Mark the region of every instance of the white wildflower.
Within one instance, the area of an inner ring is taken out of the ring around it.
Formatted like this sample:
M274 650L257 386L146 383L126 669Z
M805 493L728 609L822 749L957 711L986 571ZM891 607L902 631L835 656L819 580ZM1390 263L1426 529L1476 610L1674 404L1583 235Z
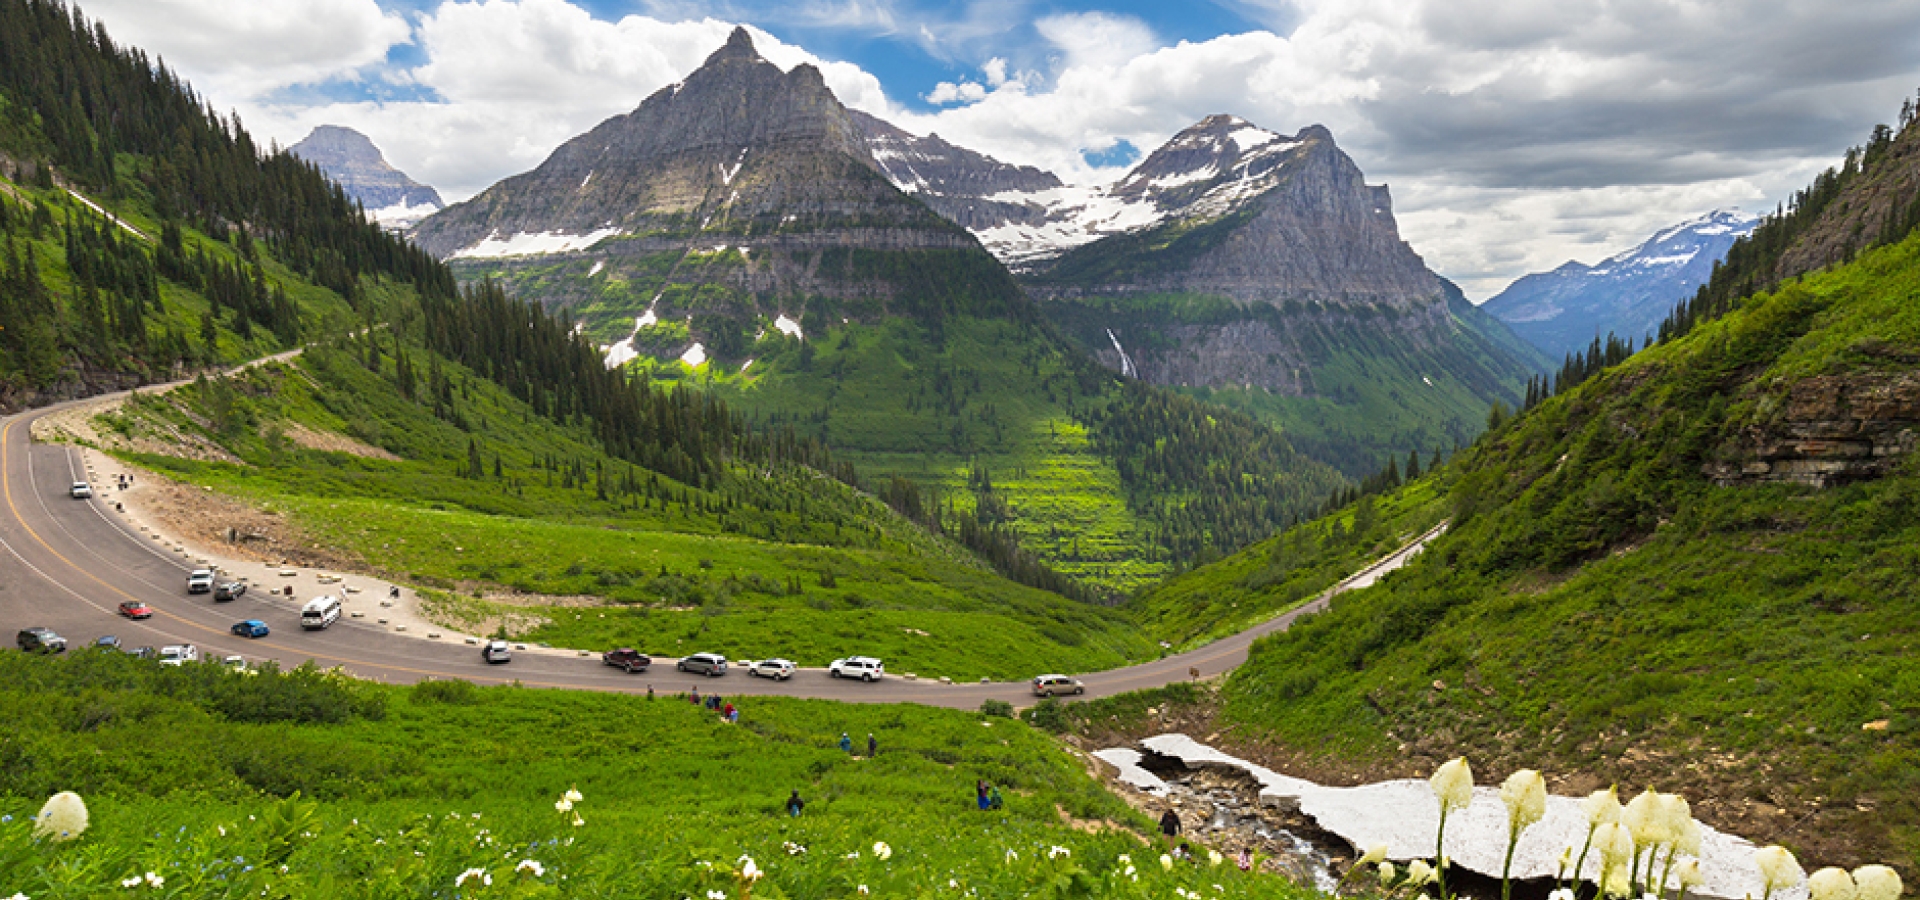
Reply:
M1018 853L1010 848L1005 851L1005 862L1010 863L1018 861L1019 857Z
M1560 888L1551 892L1548 897L1548 900L1575 900L1575 895L1572 889L1568 888Z
M750 882L755 881L762 877L764 873L760 870L754 860L748 857L743 857L744 862L740 871L740 877Z
M580 802L585 798L576 788L570 787L563 796L567 800L574 802ZM479 816L476 813L476 818Z
M869 890L866 884L859 884L857 887L857 893L862 896L865 896L869 894Z
M1406 883L1413 886L1418 887L1431 883L1437 879L1437 872L1426 860L1416 859L1408 865Z
M142 882L142 877L137 874L126 879L121 880L120 884L124 888L133 888L139 886Z
M1160 854L1159 861L1164 871L1171 871L1173 867L1173 860L1171 856L1167 854Z
M1898 900L1903 891L1903 884L1897 872L1888 866L1875 864L1864 866L1854 870L1852 875L1858 890L1858 900Z
M1689 889L1697 886L1702 883L1704 879L1698 859L1686 859L1674 866L1674 877L1682 888Z
M56 842L78 838L88 827L88 811L81 797L72 791L63 791L55 794L47 800L36 817L33 832L35 837L49 837Z
M584 819L577 813L575 813L572 818L571 825L576 828L584 825Z
M799 855L807 852L807 848L791 841L787 841L782 843L785 850L789 855Z
M1047 856L1051 859L1063 856L1070 856L1070 849L1056 844L1048 850Z
M1754 858L1755 864L1763 879L1764 887L1761 900L1767 900L1776 889L1794 887L1805 879L1804 871L1791 852L1776 844L1755 851Z
M727 896L725 892L720 890L709 890L706 894L707 900L726 900Z
M1224 857L1214 849L1208 848L1208 857L1210 865L1217 866L1224 862Z
M1473 781L1470 767L1462 756L1441 764L1429 781L1440 803L1443 813L1464 809L1470 805L1472 797Z
M1544 779L1538 771L1530 769L1522 769L1513 773L1500 787L1500 797L1508 812L1510 833L1516 835L1540 820L1544 816L1547 794Z
M461 873L456 879L454 886L458 888L463 886L468 880L478 880L482 886L490 886L492 882L491 875L486 870L479 868L469 868Z
M564 797L555 803L555 810L563 813L572 811L573 807L573 801Z
M152 871L145 872L144 879L149 886L156 889L163 887L165 882L163 877Z
M1814 872L1808 879L1808 889L1812 900L1855 900L1858 892L1852 876L1845 870L1833 867L1827 867Z
M1618 801L1616 787L1609 787L1608 789L1592 792L1581 804L1590 826L1597 827L1601 825L1616 823L1620 820L1621 807Z
M544 875L544 867L540 862L530 859L526 859L517 864L515 868L515 872L529 872L535 877L540 877Z
M876 842L873 846L873 852L876 857L883 861L890 859L893 851L887 843L883 842Z
M1378 864L1379 877L1383 885L1390 885L1394 880L1396 876L1396 867L1391 862L1383 861Z
M1371 845L1354 865L1359 866L1375 864L1384 860L1389 850L1389 845L1383 842Z

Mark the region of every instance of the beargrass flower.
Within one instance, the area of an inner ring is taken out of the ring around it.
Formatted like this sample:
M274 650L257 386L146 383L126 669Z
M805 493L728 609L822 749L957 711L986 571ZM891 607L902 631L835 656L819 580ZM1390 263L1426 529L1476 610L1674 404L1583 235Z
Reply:
M1594 829L1590 839L1594 849L1599 851L1601 860L1600 877L1596 880L1610 897L1627 897L1631 891L1630 867L1635 857L1635 842L1630 829L1621 822L1609 822Z
M1858 900L1898 900L1903 891L1903 885L1900 877L1895 870L1887 866L1875 864L1864 866L1854 870L1852 874L1858 893Z
M787 841L783 843L784 850L791 856L803 854L807 852L807 848L791 841Z
M516 873L525 872L529 872L534 877L540 877L544 875L544 866L536 860L526 859L517 864L515 868Z
M1852 877L1846 870L1834 867L1825 867L1811 874L1808 879L1808 887L1811 900L1856 900L1858 891Z
M1755 851L1754 861L1763 879L1764 886L1761 900L1768 900L1776 888L1790 888L1799 884L1805 877L1804 871L1791 852L1776 844Z
M1569 888L1558 888L1548 894L1548 900L1576 900L1574 891Z
M857 887L857 893L862 896L865 896L869 894L868 886L864 884L859 884Z
M1070 856L1070 852L1069 848L1057 845L1053 845L1049 849L1047 854L1049 859L1053 859L1063 856Z
M571 825L576 828L584 825L584 819L577 813L575 813L572 818Z
M1682 861L1673 868L1673 874L1680 887L1676 900L1685 900L1686 895L1689 890L1704 882L1704 878L1698 858L1693 858Z
M1437 874L1434 868L1424 860L1416 859L1409 864L1406 879L1406 884L1418 887L1431 883L1437 879Z
M34 837L49 837L55 841L64 841L81 837L88 825L88 812L83 800L78 794L70 791L63 791L55 794L47 800L35 818Z
M756 881L765 875L752 858L743 856L740 876L744 880L751 882Z
M706 893L707 900L726 900L726 895L724 891L718 890L708 890Z
M1629 801L1623 809L1619 822L1630 831L1636 844L1644 848L1668 842L1665 832L1666 823L1663 817L1658 793L1649 788Z
M1444 836L1447 819L1451 812L1468 809L1472 801L1473 779L1471 770L1464 757L1457 757L1440 766L1431 778L1430 783L1440 804L1439 824L1436 839L1436 857L1442 860L1441 867L1444 868ZM1443 883L1440 891L1443 897L1449 896Z
M461 873L456 879L454 886L458 888L463 886L468 880L478 880L482 886L490 886L492 882L490 873L481 868L469 868Z
M1521 833L1544 817L1546 801L1546 786L1543 778L1537 770L1523 769L1513 773L1500 787L1500 797L1508 812L1509 826L1509 841L1502 873L1502 899L1510 898L1510 871L1513 854Z
M1159 861L1164 871L1171 871L1173 867L1173 860L1171 856L1167 854L1160 854Z
M573 810L573 801L564 797L555 802L555 809L560 812L565 813Z
M890 846L884 842L876 842L873 846L873 852L876 857L883 861L890 859L893 852Z
M574 802L579 802L584 799L583 795L575 788L570 786L563 796L567 800ZM476 813L473 817L478 818L479 814Z
M141 876L136 874L119 882L123 888L133 888L139 886L142 882Z
M1383 885L1389 885L1395 880L1396 874L1396 868L1393 863L1386 861L1381 861L1378 865L1378 871L1380 880Z
M1214 849L1208 848L1208 854L1209 864L1213 866L1218 866L1224 861L1224 857Z
M1389 844L1382 842L1371 845L1354 865L1358 867L1378 863L1384 860L1389 850Z

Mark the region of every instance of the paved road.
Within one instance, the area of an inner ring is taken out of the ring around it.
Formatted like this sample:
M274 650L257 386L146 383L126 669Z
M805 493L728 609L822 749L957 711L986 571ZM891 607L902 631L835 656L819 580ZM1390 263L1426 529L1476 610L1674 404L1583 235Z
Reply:
M400 683L450 677L476 682L633 692L674 692L696 687L723 693L814 697L863 702L904 702L972 709L991 697L1024 705L1033 699L1023 682L948 684L892 676L874 685L831 679L819 670L804 670L786 683L751 677L737 671L716 679L684 674L658 662L650 673L630 675L601 665L598 659L526 652L506 666L488 666L473 647L396 634L374 623L344 618L326 631L301 632L285 601L252 596L216 605L208 595L188 596L183 589L189 561L156 546L115 513L102 483L98 500L71 500L67 490L74 481L87 479L79 450L68 445L31 443L29 423L60 406L0 419L0 637L9 647L17 630L32 626L52 627L78 649L103 634L115 634L128 646L194 643L209 655L242 654L252 659L274 658L287 667L311 659L324 666L341 666L362 677ZM1130 667L1081 676L1091 696L1099 697L1188 679L1193 669L1204 677L1224 673L1244 661L1251 642L1325 606L1333 594L1370 584L1417 553L1444 525L1352 577L1314 601L1236 635L1188 652ZM229 635L231 623L247 617L264 619L275 629L270 637L254 640ZM132 599L147 601L158 611L152 619L134 623L115 614L119 602Z

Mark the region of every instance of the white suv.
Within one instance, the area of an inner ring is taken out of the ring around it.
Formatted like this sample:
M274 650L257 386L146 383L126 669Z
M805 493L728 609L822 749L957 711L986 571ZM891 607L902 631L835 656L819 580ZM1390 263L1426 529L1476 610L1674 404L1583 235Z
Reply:
M210 569L203 568L193 570L189 575L187 582L187 590L189 594L207 593L214 590L215 573Z
M191 644L163 646L159 652L159 663L164 666L181 666L191 662L199 662L200 656L197 647Z
M88 499L92 497L92 492L90 486L87 482L82 481L73 483L70 489L70 496L74 499Z
M834 660L829 666L829 676L836 678L858 678L869 683L884 677L884 666L881 660L869 657L856 656Z

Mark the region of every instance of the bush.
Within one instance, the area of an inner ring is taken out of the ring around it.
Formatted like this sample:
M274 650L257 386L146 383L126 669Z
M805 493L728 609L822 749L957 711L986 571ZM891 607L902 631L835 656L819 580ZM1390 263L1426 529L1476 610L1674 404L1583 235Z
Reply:
M982 704L980 710L983 715L993 717L1014 718L1014 706L1008 701L993 699L987 699Z
M1025 720L1035 727L1054 733L1066 731L1070 724L1069 717L1065 706L1053 698L1049 697L1042 700L1034 706L1025 711L1024 716Z

